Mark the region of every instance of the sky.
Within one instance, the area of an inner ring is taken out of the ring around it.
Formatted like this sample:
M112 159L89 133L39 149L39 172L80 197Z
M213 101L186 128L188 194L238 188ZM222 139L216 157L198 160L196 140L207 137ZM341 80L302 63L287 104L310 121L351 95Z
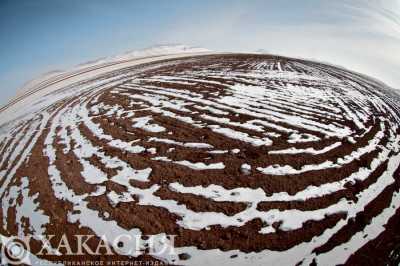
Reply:
M141 1L121 0L117 1L95 0L34 0L0 0L0 105L6 103L24 83L46 72L65 69L84 62L161 44L184 44L202 47L217 51L244 52L262 51L262 52L316 60L338 65L377 78L393 88L400 89L400 0L278 0L274 1L260 0L237 1L233 0L204 0L200 1L182 0L151 0Z

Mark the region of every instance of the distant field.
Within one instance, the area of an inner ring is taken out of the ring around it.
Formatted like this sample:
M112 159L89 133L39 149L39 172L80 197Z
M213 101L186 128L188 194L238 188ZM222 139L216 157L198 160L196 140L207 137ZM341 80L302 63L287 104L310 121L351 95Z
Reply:
M176 58L155 58L137 65L104 65L111 70L93 73L94 66L60 78L44 81L5 107L3 113L17 103L22 114L8 121L5 115L0 122L0 195L2 200L0 233L4 236L23 236L31 234L54 234L56 239L63 235L86 234L104 235L111 241L121 234L156 235L176 235L174 244L176 255L164 253L152 257L146 254L146 238L136 259L156 260L179 265L231 264L244 265L335 265L339 264L358 265L395 263L400 241L400 97L387 88L366 77L335 67L309 61L259 54L209 54ZM31 253L41 249L40 241L32 239ZM35 259L58 260L59 256L39 256ZM93 259L88 253L79 258ZM60 256L68 261L77 258ZM74 82L64 83L71 78L77 78ZM95 257L104 261L108 257Z

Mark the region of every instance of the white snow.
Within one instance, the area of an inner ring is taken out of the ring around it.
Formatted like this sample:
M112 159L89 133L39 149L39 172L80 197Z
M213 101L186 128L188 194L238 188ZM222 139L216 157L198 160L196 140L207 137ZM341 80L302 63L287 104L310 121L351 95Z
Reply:
M206 230L213 225L239 227L255 219L260 219L264 224L258 233L265 234L275 233L274 223L281 222L280 229L286 231L300 229L306 221L319 221L332 214L347 213L346 217L320 235L284 251L264 251L248 253L238 251L204 250L189 246L176 248L177 253L188 253L191 257L186 261L180 261L176 254L161 253L160 259L170 263L196 265L213 264L226 265L230 263L245 265L293 265L304 259L303 264L308 265L315 259L318 264L325 265L343 264L351 254L385 230L384 226L400 206L400 193L393 193L390 207L385 209L360 232L354 234L349 240L329 251L318 255L314 253L315 248L324 244L350 220L365 209L367 205L395 181L393 175L399 164L399 138L393 121L375 118L374 123L379 123L380 129L367 144L339 158L330 159L318 164L305 164L297 169L289 165L258 165L256 161L243 159L237 166L245 176L257 171L269 175L292 175L333 168L339 169L373 151L380 151L367 168L361 168L339 181L310 186L291 195L284 191L272 193L256 186L228 188L211 183L201 186L186 186L178 180L167 185L172 191L200 196L216 202L238 202L248 204L245 210L230 215L220 212L197 212L178 201L162 199L154 194L162 187L156 183L144 189L133 186L130 181L150 182L154 170L150 167L136 167L117 156L109 156L103 144L130 156L147 155L151 160L174 164L197 171L224 170L226 165L217 159L224 157L240 158L240 147L247 145L271 149L268 153L277 155L294 154L320 155L339 148L343 142L338 141L320 149L295 147L321 141L320 134L324 138L346 139L354 143L372 129L364 125L373 117L372 108L396 116L394 112L380 97L362 94L363 90L357 82L342 80L299 62L259 62L254 65L255 72L204 70L196 70L142 79L135 78L134 74L113 73L113 77L106 77L85 83L90 78L138 64L198 54L199 50L193 49L164 47L141 53L132 53L81 66L69 72L54 74L47 78L52 85L0 113L0 121L12 123L1 128L0 141L11 144L0 149L2 156L0 163L6 170L0 172L3 183L0 189L3 214L15 206L18 233L24 235L21 218L29 218L31 232L42 234L50 220L40 208L39 194L30 195L29 182L32 177L21 177L19 186L14 183L17 169L29 159L33 147L41 134L46 133L43 154L49 159L48 176L56 199L71 203L72 211L67 213L68 221L89 229L99 236L104 235L111 241L121 234L143 234L139 228L123 229L108 213L88 208L87 197L105 195L114 208L121 202L161 208L179 217L175 222L181 227L192 230ZM113 94L128 96L132 106L139 105L142 110L176 120L184 125L214 132L227 139L229 146L220 146L216 143L181 141L173 129L155 122L152 115L140 116L136 110L125 110L123 106L96 104L89 109L88 104L98 103L102 89L112 89ZM295 209L258 211L257 206L260 202L280 202L305 201L321 197L344 189L346 184L365 180L387 161L388 167L376 181L357 194L357 203L344 198L325 208L307 211ZM82 167L82 181L96 186L96 191L79 195L65 183L63 174L57 166L56 143L61 144L64 155L70 152ZM93 117L128 119L133 128L141 129L151 136L139 138L131 132L128 140L116 139L94 122ZM208 99L200 93L171 87L167 89L156 86L140 85L148 81L185 85L201 83L225 87L225 95L214 91ZM214 154L202 161L174 159L174 150L183 148L190 151ZM124 186L127 192L108 191L102 183L108 180ZM98 146L79 129L80 124L85 125L93 136L104 143ZM109 176L97 166L89 162L93 155L105 169L114 169L116 174ZM274 140L280 139L294 146L273 151ZM154 143L166 144L169 157L159 155ZM361 133L356 134L343 121L352 120ZM41 89L39 82L32 82L29 90ZM61 100L66 100L66 104L48 108ZM207 80L208 77L229 81L229 83ZM319 86L301 86L299 80ZM7 229L7 217L3 215L3 230ZM145 250L145 244L139 244L140 254ZM383 137L388 137L388 143L381 144ZM94 66L102 66L98 69L90 69ZM350 99L354 105L346 105ZM328 124L322 118L331 119ZM137 58L144 55L155 57ZM241 117L252 117L243 121ZM23 198L18 204L17 197ZM178 55L170 54L186 52Z
M157 124L151 124L148 122L152 120L152 117L150 116L144 116L146 117L141 117L135 118L132 120L134 123L132 126L135 128L140 128L146 131L152 132L155 133L164 132L166 129L163 127Z

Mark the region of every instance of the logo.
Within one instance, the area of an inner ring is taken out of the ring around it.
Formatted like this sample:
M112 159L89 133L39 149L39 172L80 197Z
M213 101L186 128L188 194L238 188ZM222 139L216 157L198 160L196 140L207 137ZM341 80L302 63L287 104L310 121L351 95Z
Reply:
M29 243L26 239L23 240L19 238L15 237L8 237L0 236L1 242L1 263L8 265L20 265L23 263L30 264L29 256L29 252L30 248Z
M39 258L44 258L48 255L63 256L80 256L85 255L92 256L119 255L136 257L145 253L155 256L165 255L176 256L174 249L174 241L175 235L168 235L164 234L156 235L133 235L125 234L114 236L108 239L105 235L101 236L93 235L68 235L63 234L62 236L48 235L31 235L21 239L17 237L7 237L0 235L1 253L0 261L1 265L19 265L24 264L31 265L31 258L34 262ZM30 241L34 239L41 242L41 247L39 251L33 252L30 247ZM50 243L51 239L53 244Z

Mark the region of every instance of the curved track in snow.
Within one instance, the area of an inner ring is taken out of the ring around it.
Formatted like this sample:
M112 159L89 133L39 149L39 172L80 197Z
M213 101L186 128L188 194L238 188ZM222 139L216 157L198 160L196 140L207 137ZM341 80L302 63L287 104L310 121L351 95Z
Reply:
M82 233L89 232L112 239L123 233L150 235L176 234L175 245L178 255L163 254L157 258L175 264L210 264L264 265L278 263L282 265L309 264L314 261L320 265L336 265L359 259L358 252L385 234L385 226L391 219L398 219L400 202L399 183L400 99L396 94L365 77L334 67L308 61L262 55L227 54L174 58L115 69L79 80L47 93L29 103L30 113L1 125L0 158L1 233L5 235Z

